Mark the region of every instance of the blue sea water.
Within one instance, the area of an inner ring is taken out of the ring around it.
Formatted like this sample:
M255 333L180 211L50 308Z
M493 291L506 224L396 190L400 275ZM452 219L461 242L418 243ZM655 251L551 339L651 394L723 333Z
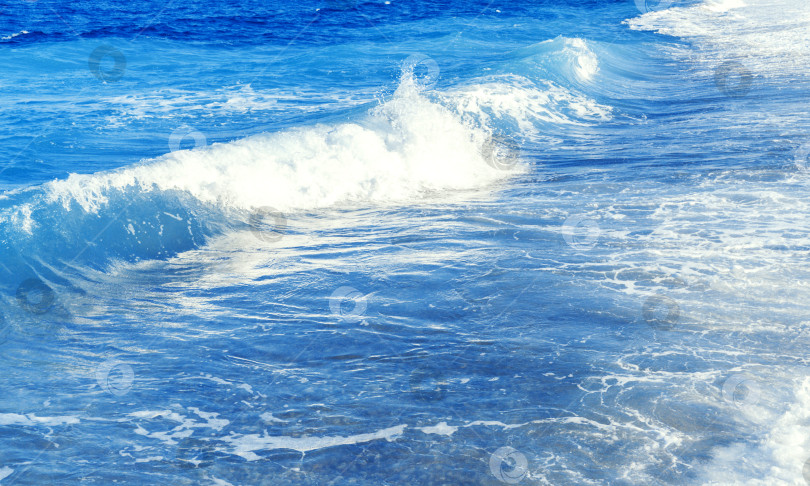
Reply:
M0 434L0 484L201 484L234 485L537 484L541 485L810 484L810 167L810 6L803 0L384 1L326 0L305 5L271 1L8 1L0 11Z

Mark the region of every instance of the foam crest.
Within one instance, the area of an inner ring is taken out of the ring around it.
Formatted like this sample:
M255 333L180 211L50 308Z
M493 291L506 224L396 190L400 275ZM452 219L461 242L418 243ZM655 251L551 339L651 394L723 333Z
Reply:
M0 40L7 41L12 39L21 35L29 34L30 32L26 30L21 30L23 31L18 32L5 36L3 36Z
M455 108L462 117L473 120L480 125L491 127L509 127L525 135L535 135L540 133L539 124L546 123L561 125L588 125L612 119L612 108L601 104L583 95L576 94L549 81L533 82L523 76L511 75L501 75L486 78L475 84L454 89L445 94L446 101Z
M232 142L189 151L177 151L131 168L89 175L71 175L67 180L50 182L45 188L50 202L60 201L68 210L76 203L86 211L96 211L123 192L182 191L205 203L240 209L270 206L280 210L314 209L349 203L406 203L427 194L480 188L508 176L512 171L491 165L482 151L490 135L486 128L465 123L456 113L427 99L411 76L405 75L392 99L372 110L361 122L333 125L320 125L271 134L263 134Z
M589 48L587 44L583 39L577 38L565 39L565 46L562 51L563 54L573 60L571 64L578 78L585 81L589 81L595 76L599 69L599 65L597 57Z
M565 84L574 83L590 83L599 71L599 59L585 39L560 36L553 39L546 40L512 52L531 73L539 73L542 78Z

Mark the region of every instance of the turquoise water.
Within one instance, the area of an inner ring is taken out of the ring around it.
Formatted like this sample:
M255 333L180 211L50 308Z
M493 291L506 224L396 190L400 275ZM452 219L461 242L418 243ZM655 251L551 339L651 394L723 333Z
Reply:
M810 381L807 374L810 232L808 203L810 8L798 0L465 2L331 1L302 6L272 2L58 2L16 1L0 12L0 312L0 484L10 484L709 484L810 484Z

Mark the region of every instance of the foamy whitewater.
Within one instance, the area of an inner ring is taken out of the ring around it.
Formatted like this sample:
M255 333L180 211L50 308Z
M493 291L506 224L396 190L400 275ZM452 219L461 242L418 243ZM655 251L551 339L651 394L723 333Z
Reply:
M800 0L629 0L601 2L444 3L327 1L306 6L259 1L124 5L93 0L79 5L42 0L11 5L0 19L0 108L0 276L0 484L269 484L810 485L810 313L810 114L810 5Z

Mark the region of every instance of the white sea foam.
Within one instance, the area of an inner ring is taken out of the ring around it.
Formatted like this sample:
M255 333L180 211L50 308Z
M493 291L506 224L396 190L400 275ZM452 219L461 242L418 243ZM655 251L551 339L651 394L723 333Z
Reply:
M233 453L249 461L261 459L254 451L285 449L293 450L303 453L314 450L337 446L362 443L384 439L389 441L393 440L404 432L406 425L399 425L373 432L348 436L320 437L298 437L272 436L253 434L241 435L234 435L223 438L222 440L231 444L233 448Z
M189 410L201 418L206 422L199 422L180 413L169 410L150 410L133 412L128 415L136 419L148 421L150 420L161 419L175 423L180 425L173 426L170 431L163 431L151 432L140 425L134 430L136 434L160 440L168 444L172 444L176 443L176 439L181 439L186 438L192 435L195 428L208 428L219 431L231 423L229 420L218 418L219 414L211 412L205 412L193 407L189 407Z
M805 378L797 383L794 395L795 402L791 404L788 410L780 416L772 417L761 417L772 422L770 433L759 442L737 444L717 450L714 455L714 460L705 469L701 484L762 486L785 485L795 485L800 486L808 484L803 472L806 462L810 461L810 379Z
M713 65L723 61L734 60L742 63L754 74L768 77L788 73L804 75L810 64L810 3L804 0L750 0L746 2L739 0L710 0L698 5L651 12L627 21L631 28L637 30L648 30L689 40L697 45L698 50L685 53L690 56L698 55L703 60Z
M700 470L703 479L695 484L803 484L802 468L810 453L810 380L795 377L806 374L807 308L810 291L807 252L810 242L806 222L810 209L807 180L802 173L774 178L761 171L732 170L689 179L688 188L673 183L666 192L640 181L635 189L611 196L603 207L587 216L599 221L603 236L616 251L577 268L577 277L592 274L605 295L618 290L630 297L614 308L630 305L633 319L643 317L642 304L658 294L670 298L679 308L672 331L661 331L662 340L626 355L617 363L626 373L603 375L601 392L586 384L585 388L613 397L607 389L654 389L665 383L684 397L683 403L697 403L721 410L723 419L735 422L743 432L738 445L720 447L711 451L713 462ZM748 355L770 362L770 366L743 366L726 372L722 366L702 371L691 368L674 371L651 369L642 363L689 361L694 352L710 363L745 362ZM662 422L656 443L690 444L695 433L670 417ZM703 346L685 348L677 339L693 332L701 334ZM638 411L635 403L612 402L641 417L649 412ZM770 357L753 343L764 342L777 351ZM714 347L714 338L729 340L721 347ZM645 208L646 216L638 220L638 208ZM705 391L717 387L718 398ZM735 396L743 388L749 395ZM653 230L633 234L640 228Z
M0 469L0 480L2 480L11 475L14 471L15 470L9 467L3 467L1 468Z
M81 422L78 418L73 416L51 417L41 417L34 414L25 414L25 415L13 413L0 413L0 425L14 425L33 426L37 425L54 426L69 424L75 424Z
M441 422L433 426L418 427L417 429L421 431L426 434L434 434L439 435L452 436L458 430L459 426L450 426L445 422Z
M49 201L60 201L68 210L75 202L86 211L97 211L113 197L121 197L122 191L182 191L205 203L240 209L270 206L280 211L319 208L348 203L407 203L425 195L437 196L448 192L481 188L523 170L520 163L506 169L492 165L483 150L490 136L489 128L467 121L455 111L425 97L410 78L405 77L392 99L376 108L361 122L336 125L321 125L272 134L264 134L190 151L177 151L130 168L91 175L71 175L67 180L55 181L45 186ZM525 90L510 95L483 87L466 105L474 118L482 114L483 98L487 98L497 115L517 109L527 95ZM548 95L539 95L529 107L532 116L540 112L542 103L550 101ZM567 103L560 90L558 103Z
M543 82L540 87L523 76L503 75L479 80L474 84L453 89L446 93L445 98L465 118L472 119L485 126L491 126L500 121L515 125L523 135L540 133L537 122L553 123L560 125L580 125L593 124L609 120L612 116L612 108L598 103L586 96L575 94L550 82Z

